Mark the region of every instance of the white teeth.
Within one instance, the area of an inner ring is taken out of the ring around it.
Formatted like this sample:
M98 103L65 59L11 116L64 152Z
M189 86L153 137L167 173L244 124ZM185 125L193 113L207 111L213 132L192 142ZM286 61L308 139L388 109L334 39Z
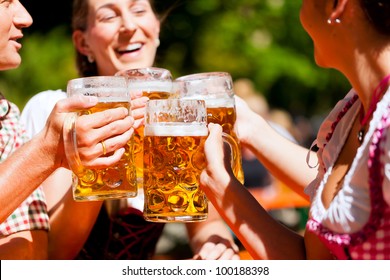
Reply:
M142 44L140 43L135 43L137 44L133 44L127 47L124 51L133 51L141 48L142 46Z

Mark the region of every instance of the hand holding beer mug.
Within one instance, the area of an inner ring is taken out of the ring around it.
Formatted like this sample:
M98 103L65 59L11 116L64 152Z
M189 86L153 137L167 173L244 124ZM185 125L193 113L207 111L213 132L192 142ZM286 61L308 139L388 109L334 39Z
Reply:
M164 100L149 100L146 106L144 140L144 191L145 195L144 210L144 218L149 221L158 222L192 222L206 220L208 213L208 201L204 193L199 187L200 175L205 166L204 144L208 136L206 104L203 100L168 99ZM228 135L224 133L224 140L230 144L234 158L237 158L238 147L236 142Z
M232 78L229 73L223 72L211 72L207 73L200 73L179 77L174 82L174 86L175 98L188 99L198 99L205 100L207 108L207 115L208 123L216 123L221 125L224 133L231 135L240 147L239 140L234 128L236 120L236 112ZM237 154L237 159L234 159L235 164L232 168L237 179L243 184L244 182L244 175L242 165L241 150L240 148Z
M116 73L115 75L126 77L128 84L129 91L131 96L145 96L151 99L166 99L171 95L173 78L169 70L163 68L151 67L145 67L147 68L142 68L123 70ZM139 188L142 188L143 180L143 148L144 126L136 128L134 136L134 154L137 176L137 183Z
M124 107L130 112L130 99L125 77L103 76L73 79L69 81L67 87L67 96L70 97L76 95L94 96L98 97L97 105L87 110L68 114L64 124L64 141L66 156L70 167L73 173L72 186L74 200L80 201L100 200L133 197L137 195L136 173L134 165L133 150L133 136L124 147L125 151L119 161L112 166L99 168L90 168L83 166L79 157L78 150L78 138L76 128L76 120L82 116L93 114L102 114L102 112L113 108ZM104 139L99 143L101 144L103 156L110 156L113 152L107 151L106 143L110 140ZM112 134L107 137L113 137L118 135Z

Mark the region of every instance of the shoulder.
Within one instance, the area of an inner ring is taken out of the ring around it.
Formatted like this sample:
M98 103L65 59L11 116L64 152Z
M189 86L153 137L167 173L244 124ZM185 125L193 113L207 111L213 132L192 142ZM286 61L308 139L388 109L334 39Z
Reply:
M48 90L39 93L33 96L26 104L23 109L22 114L22 118L27 115L36 114L45 114L45 115L51 111L56 103L58 101L64 98L66 98L66 93L61 90Z
M343 133L346 131L343 129L338 129L335 131L336 125L338 128L343 127L353 120L355 115L359 110L360 106L360 102L357 97L355 90L351 89L345 97L338 102L330 112L324 119L318 131L317 138L319 148L323 147L329 140L328 138L338 133Z
M27 102L22 111L20 120L24 125L28 134L31 137L38 132L43 128L45 124L47 119L56 103L60 100L66 98L66 93L61 90L48 90L39 93L35 95Z
M54 105L57 101L66 97L66 93L59 89L57 90L49 90L41 92L33 96L26 104L25 108L31 105L32 104L40 104L40 106L49 105Z
M325 120L329 120L333 122L342 120L339 118L342 117L347 113L351 111L350 108L354 105L360 109L360 105L355 105L357 98L358 100L356 91L352 88L343 99L339 100L332 110L330 112Z

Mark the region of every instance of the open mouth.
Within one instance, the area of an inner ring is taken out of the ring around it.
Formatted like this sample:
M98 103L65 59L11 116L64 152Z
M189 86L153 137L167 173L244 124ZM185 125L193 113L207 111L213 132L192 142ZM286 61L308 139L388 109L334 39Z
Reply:
M133 43L135 44L128 45L126 48L118 49L118 53L122 54L131 53L138 51L142 48L143 44L141 43Z

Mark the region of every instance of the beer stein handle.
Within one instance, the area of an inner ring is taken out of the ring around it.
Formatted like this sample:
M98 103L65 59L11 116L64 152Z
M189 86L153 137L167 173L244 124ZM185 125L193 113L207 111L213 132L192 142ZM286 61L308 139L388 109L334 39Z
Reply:
M77 148L77 138L75 126L77 117L78 117L78 113L74 112L75 113L68 113L65 119L64 124L63 132L65 153L69 167L76 175L84 173L84 168L81 162Z
M238 144L235 140L230 134L223 132L222 133L223 141L228 144L229 144L231 151L231 164L232 170L234 174L237 174L238 169L241 165L241 161L240 154L241 156L240 149L240 148Z

